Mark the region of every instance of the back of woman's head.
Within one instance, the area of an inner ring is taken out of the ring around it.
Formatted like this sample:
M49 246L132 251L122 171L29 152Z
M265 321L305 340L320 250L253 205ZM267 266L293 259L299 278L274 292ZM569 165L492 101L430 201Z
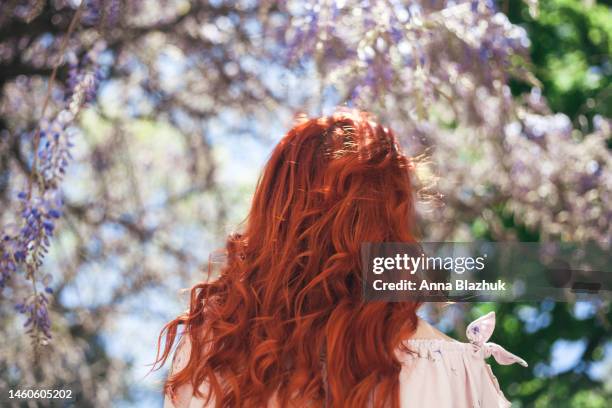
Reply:
M191 357L185 369L170 377L167 383L168 393L185 383L200 384L206 382L217 406L265 406L272 396L283 406L384 406L396 406L398 402L398 375L401 367L393 352L416 327L416 303L365 302L362 298L361 244L367 242L413 242L413 194L410 181L411 162L401 153L392 131L381 126L367 113L344 110L327 117L304 121L293 127L274 149L257 186L244 231L229 237L226 246L227 260L217 279L198 284L192 289L190 311L166 325L166 346L160 361L167 359L179 325L183 324L192 344Z

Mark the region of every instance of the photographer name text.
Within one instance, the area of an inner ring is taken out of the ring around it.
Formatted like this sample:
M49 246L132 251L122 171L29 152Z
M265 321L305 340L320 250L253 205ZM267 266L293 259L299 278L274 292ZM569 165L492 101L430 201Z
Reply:
M498 278L497 282L491 282L483 280L478 282L473 282L466 280L457 280L449 282L430 282L426 280L422 280L418 283L414 281L406 280L402 280L394 282L386 282L382 280L373 280L373 289L377 291L506 291L506 282Z

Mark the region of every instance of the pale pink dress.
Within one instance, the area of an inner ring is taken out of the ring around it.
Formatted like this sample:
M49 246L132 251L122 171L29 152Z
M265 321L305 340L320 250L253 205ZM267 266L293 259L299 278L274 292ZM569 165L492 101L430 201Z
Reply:
M463 343L449 338L423 322L424 330L417 330L416 337L406 340L405 344L413 353L397 350L396 354L403 367L399 375L400 387L400 407L405 408L484 408L511 407L510 402L506 399L490 366L485 360L492 355L498 364L506 365L518 363L527 368L527 362L494 343L487 342L493 332L495 325L495 313L491 312L471 323L466 330L469 343ZM192 386L185 386L178 390L174 404L167 395L163 407L192 408L204 408L203 401L193 396ZM185 347L180 348L175 359L173 371L181 369L188 360L188 343ZM419 338L427 331L440 333L427 338ZM271 401L268 407L277 407L276 401ZM212 401L209 406L215 406Z

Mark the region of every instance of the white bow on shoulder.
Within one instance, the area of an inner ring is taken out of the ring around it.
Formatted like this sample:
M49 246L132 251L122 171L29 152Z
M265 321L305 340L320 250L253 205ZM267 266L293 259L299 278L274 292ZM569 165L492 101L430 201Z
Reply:
M495 316L495 312L489 312L489 313L477 319L468 325L466 332L468 340L477 347L484 350L485 357L489 357L492 355L497 362L502 365L508 365L518 363L526 368L528 365L525 360L511 353L498 344L490 342L487 342L491 336L494 330L496 321Z

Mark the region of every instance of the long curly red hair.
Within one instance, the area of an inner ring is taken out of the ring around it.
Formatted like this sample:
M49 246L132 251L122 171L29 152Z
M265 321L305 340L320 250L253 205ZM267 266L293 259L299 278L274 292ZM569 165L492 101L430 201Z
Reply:
M163 365L170 354L180 325L191 343L191 355L185 367L168 378L164 391L171 396L182 384L192 384L196 396L213 400L216 407L262 407L274 397L280 406L395 407L399 405L398 377L401 367L394 352L416 328L418 302L365 302L362 298L361 244L367 242L414 242L414 203L411 176L412 163L401 151L392 131L382 126L368 113L342 110L330 116L303 121L292 128L276 146L258 183L243 232L230 235L226 243L226 260L220 274L213 279L209 268L209 279L191 288L190 310L168 323L160 335L157 364ZM204 396L198 387L207 383L209 392Z

